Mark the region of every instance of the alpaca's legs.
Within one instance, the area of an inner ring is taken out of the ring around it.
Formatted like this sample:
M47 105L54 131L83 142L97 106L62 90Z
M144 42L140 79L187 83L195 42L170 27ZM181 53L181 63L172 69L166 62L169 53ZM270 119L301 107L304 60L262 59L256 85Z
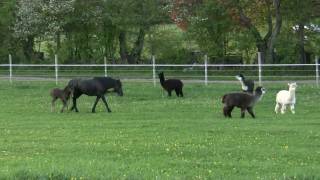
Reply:
M290 107L292 114L295 114L295 105L293 104L291 104Z
M232 117L231 112L233 111L234 107L232 106L233 107L229 107L228 110L228 115L231 119Z
M286 105L284 104L282 104L281 110L281 114L284 114L286 109Z
M102 96L102 99L106 107L108 112L110 113L111 111L107 103L105 96Z
M277 103L276 104L275 108L275 112L277 115L281 107L281 104Z
M241 108L241 118L244 118L245 116L245 110L247 109Z
M55 102L57 99L58 98L53 98L51 104L51 112L54 112L55 110Z
M171 90L168 90L168 96L171 97Z
M184 96L183 93L182 89L180 89L180 97L183 97Z
M101 97L99 95L98 97L97 95L96 100L92 108L92 113L95 113L95 109L97 104Z
M175 89L175 92L178 98L180 95L179 89Z
M247 110L252 117L253 118L255 118L254 111L253 113L253 108L252 107L248 107Z
M179 97L183 97L183 94L182 89L178 88L176 90L175 88L176 95Z
M223 109L223 113L225 117L226 117L230 116L228 114L228 107L226 105Z

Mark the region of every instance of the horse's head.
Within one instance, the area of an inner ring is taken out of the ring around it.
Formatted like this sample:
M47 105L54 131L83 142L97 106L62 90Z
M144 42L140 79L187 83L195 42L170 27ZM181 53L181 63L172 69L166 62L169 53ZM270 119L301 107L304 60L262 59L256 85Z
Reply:
M78 86L78 82L79 84L80 79L73 79L69 81L67 86L64 88L66 89L71 92L69 93L72 95L73 95L75 88L79 87Z
M116 92L119 96L123 96L122 84L120 80L116 80L115 87L114 88L114 92Z
M73 94L73 90L67 85L64 89L63 91L65 96L67 100L69 99L71 94Z

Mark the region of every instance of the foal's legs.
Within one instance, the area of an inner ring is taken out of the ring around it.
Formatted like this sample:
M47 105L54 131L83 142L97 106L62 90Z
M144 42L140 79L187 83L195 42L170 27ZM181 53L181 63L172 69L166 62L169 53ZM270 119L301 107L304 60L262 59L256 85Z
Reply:
M100 98L102 98L102 100L104 103L106 107L108 112L110 113L111 111L109 107L108 106L105 96L104 95Z
M61 99L63 103L63 106L60 112L63 113L64 110L67 106L67 100L65 99Z
M52 100L51 105L51 112L54 112L55 110L55 102L57 99L55 96Z
M97 104L101 97L99 95L98 97L97 95L96 100L94 104L92 109L92 113L95 113L95 109Z

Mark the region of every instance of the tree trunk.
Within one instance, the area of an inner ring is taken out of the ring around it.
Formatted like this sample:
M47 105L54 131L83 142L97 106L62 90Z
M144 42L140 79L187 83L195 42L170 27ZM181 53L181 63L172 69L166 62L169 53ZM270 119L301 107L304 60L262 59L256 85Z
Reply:
M29 36L26 41L23 42L23 48L24 54L26 58L29 62L31 61L34 55L34 49L33 51L34 43L34 37Z
M276 59L276 55L274 50L275 48L274 46L276 42L278 34L279 34L282 26L282 16L280 10L280 0L274 0L275 12L276 19L276 23L274 29L273 28L270 38L269 36L268 45L268 53L267 58L271 63L275 63ZM271 24L271 30L273 27L272 22Z
M298 42L299 40L298 44L299 54L299 59L301 64L305 64L306 62L306 55L304 46L305 42L304 24L305 23L301 23L299 24L298 33Z
M261 55L261 62L263 65L266 61L267 51L268 50L267 43L265 42L259 42L261 43L257 43L257 48L259 53L260 51Z
M56 35L56 55L58 53L61 47L61 37L59 32L57 32Z
M131 64L136 64L141 57L142 49L143 51L144 42L145 32L143 28L142 27L139 31L139 34L136 42L135 43L133 48L128 58L128 63Z
M134 46L129 54L127 47L126 38L126 33L123 31L121 31L119 36L120 50L120 55L122 62L123 63L136 64L138 61L140 59L144 44L145 32L146 31L142 28L140 28L138 36L136 41L134 44Z
M122 31L121 31L119 35L119 40L120 52L121 62L123 63L127 63L127 53L128 55L127 51L126 38L126 32Z

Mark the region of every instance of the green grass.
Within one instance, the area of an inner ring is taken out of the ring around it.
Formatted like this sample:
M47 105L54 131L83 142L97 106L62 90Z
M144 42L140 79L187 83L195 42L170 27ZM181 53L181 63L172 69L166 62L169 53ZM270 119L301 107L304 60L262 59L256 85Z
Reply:
M99 102L96 114L89 113L95 98L82 96L79 101L79 107L80 113L51 113L49 91L54 86L53 82L15 82L11 86L5 81L0 81L0 179L184 179L320 179L320 138L319 89L311 85L300 85L297 90L297 99L296 114L275 115L273 112L275 95L278 90L287 88L285 84L266 84L267 94L255 108L257 119L253 119L247 115L246 119L240 119L240 112L237 108L233 113L234 119L225 119L221 112L222 106L220 97L225 93L235 91L240 88L240 84L210 84L207 88L201 84L186 84L184 89L186 98L166 97L159 87L154 88L151 83L124 83L125 97L109 96L109 104L113 112L109 114L105 112L103 105ZM65 83L60 83L61 88Z

